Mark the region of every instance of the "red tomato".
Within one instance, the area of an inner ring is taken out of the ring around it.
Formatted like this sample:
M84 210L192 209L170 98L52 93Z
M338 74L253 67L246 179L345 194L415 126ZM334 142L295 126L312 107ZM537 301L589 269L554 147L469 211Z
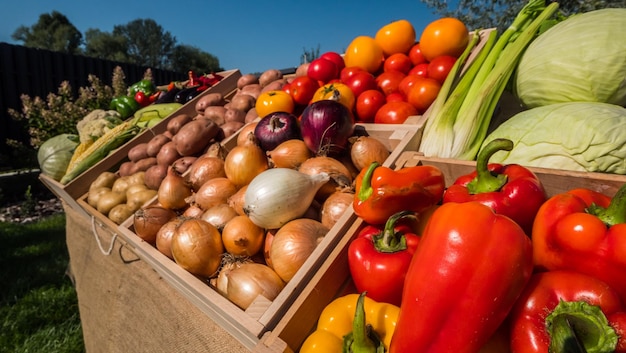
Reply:
M386 102L399 102L406 101L406 99L404 95L399 91L397 92L391 93L387 95L386 96Z
M405 97L408 96L410 89L414 84L417 81L422 79L422 77L415 75L406 75L401 81L399 85L399 90Z
M387 71L382 73L376 77L376 81L379 88L385 95L395 92L399 91L399 85L402 80L406 75L404 73L397 71Z
M374 122L375 115L382 106L386 103L386 99L383 93L376 89L371 89L363 92L357 97L356 106L356 115L357 119L361 121L366 123L370 123Z
M363 70L355 73L351 76L344 82L353 92L356 98L363 92L367 90L377 89L378 88L375 76L368 72Z
M317 90L320 86L318 81L308 76L300 76L295 78L294 78L292 82L288 84L290 87L290 94L296 104L303 105L307 105L311 100L313 96Z
M428 68L429 64L426 62L427 63L422 63L415 66L409 71L408 75L414 75L422 77L428 77Z
M338 77L339 72L335 63L327 59L321 58L317 58L311 62L307 71L307 75L312 78L316 80L321 81L325 83L333 79Z
M335 64L339 72L345 68L345 63L343 57L339 54L335 52L330 51L322 54L320 57L331 61Z
M410 71L413 66L410 58L406 54L402 53L395 53L386 58L383 64L383 70L386 71L396 70L406 74Z
M409 92L407 96L407 101L412 105L418 110L419 114L423 114L437 97L441 87L441 83L435 79L429 78L422 78L422 79L414 83Z
M418 115L417 109L411 104L407 102L399 102L396 101L392 102L388 102L381 107L376 114L374 122L384 124L402 124L406 121L409 116Z
M348 79L350 77L356 73L362 71L366 71L361 68L356 66L352 66L350 67L346 67L340 71L340 80L345 83Z
M427 74L429 78L435 79L443 84L451 69L455 63L457 59L452 56L445 55L434 58L428 65Z
M415 66L424 63L428 63L427 59L424 56L421 51L420 45L421 44L417 43L413 45L409 51L408 55L414 67Z

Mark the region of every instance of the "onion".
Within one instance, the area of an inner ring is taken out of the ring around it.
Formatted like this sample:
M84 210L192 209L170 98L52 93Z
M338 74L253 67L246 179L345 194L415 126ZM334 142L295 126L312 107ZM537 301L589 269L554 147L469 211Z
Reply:
M312 152L317 155L328 155L341 152L346 149L348 142L348 138L353 135L354 129L354 119L351 112L342 104L333 100L322 100L309 104L304 110L301 116L300 123L302 138Z
M227 201L228 205L235 210L236 213L240 215L244 215L245 213L243 207L244 207L245 199L245 193L247 189L249 184L245 185L239 189L236 193L230 196Z
M265 262L269 267L273 268L273 265L272 265L270 256L271 246L274 237L278 229L269 229L271 230L266 230L263 253L264 258Z
M258 122L254 131L255 136L261 148L265 151L269 151L274 149L283 142L292 139L301 139L301 134L298 119L295 115L287 112L275 112L267 115Z
M193 200L201 209L206 210L216 205L223 203L227 203L228 198L237 192L237 186L229 179L225 177L218 177L209 180L201 186L197 193L193 195Z
M258 296L262 296L270 301L274 300L285 286L285 284L273 269L263 264L248 262L238 265L223 275L228 277L227 282L226 297L243 310L246 310L254 301Z
M221 256L224 251L224 249L220 234L216 227L205 221L200 219L184 219L175 230L171 242L171 249L174 260L183 268L189 272L195 275L208 278L216 275L221 263Z
M318 191L315 197L318 201L322 202L333 193L338 190L343 189L350 188L353 180L351 171L341 162L336 158L324 156L318 156L309 159L302 163L298 170L303 173L312 176L321 173L329 174L330 178Z
M226 177L239 187L250 183L255 176L269 168L269 163L264 151L258 146L254 134L249 134L248 138L244 144L235 146L228 154L225 159L225 164L224 166Z
M359 170L369 167L373 162L377 162L382 166L390 154L390 153L384 144L379 140L370 136L359 136L354 140L350 149L350 155L353 165Z
M201 156L192 164L186 177L186 178L194 191L198 191L202 185L211 179L218 177L226 177L224 169L224 159L206 154Z
M187 206L186 198L192 195L192 191L189 185L185 181L184 179L174 168L170 167L167 174L159 186L157 197L159 202L163 207L174 210L181 209Z
M171 243L172 237L176 229L183 219L176 217L166 223L161 227L157 233L156 238L156 248L162 253L168 257L173 260L174 259L172 254L171 247Z
M200 217L202 219L206 221L215 226L218 230L222 231L226 223L239 214L231 207L227 204L222 203L214 206L206 210Z
M279 228L288 222L303 215L307 211L320 187L329 180L329 174L321 173L314 175L308 175L289 168L272 168L261 173L249 184L244 197L244 211L254 223L263 228L270 229Z
M337 221L341 218L346 211L352 204L354 201L355 194L351 192L336 191L328 197L322 205L321 214L321 223L328 228L332 228Z
M240 131L237 137L237 145L241 145L245 143L246 143L247 140L250 133L254 134L254 131L258 122L259 121L257 121L246 124Z
M158 231L160 230L162 226L177 216L174 211L157 205L150 205L135 211L133 219L133 226L136 234L143 240L151 244L155 244Z
M204 211L202 208L197 205L197 204L193 203L186 208L182 214L183 217L188 218L200 218Z
M299 218L291 221L286 224L277 231L272 242L270 252L270 258L273 268L276 272L285 282L289 282L315 249L324 236L328 233L329 229L317 221L311 219Z
M291 139L281 143L274 149L267 152L267 154L273 167L290 168L297 169L303 162L312 157L312 153L302 139Z
M235 256L252 256L257 254L262 249L264 241L265 230L252 222L248 216L244 215L238 215L226 223L222 231L222 239L226 251Z
M231 271L239 267L244 263L249 263L253 261L248 257L236 257L230 254L224 253L222 259L222 264L217 277L215 277L210 280L210 284L214 286L217 292L226 297L228 290L228 276Z

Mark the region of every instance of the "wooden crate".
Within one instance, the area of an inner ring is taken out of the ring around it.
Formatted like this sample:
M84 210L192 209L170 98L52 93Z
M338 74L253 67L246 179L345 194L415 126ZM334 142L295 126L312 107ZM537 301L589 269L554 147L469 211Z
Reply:
M150 129L145 130L123 145L114 151L105 158L67 184L64 185L53 179L43 174L40 175L40 179L57 197L66 202L69 206L85 215L87 215L76 201L87 192L90 184L102 171L117 171L121 163L127 160L128 153L131 148L140 143L147 142L156 134L166 131L167 122L173 117L180 114L189 114L195 117L195 104L201 97L211 93L220 93L226 96L236 89L237 80L242 76L238 69L235 69L218 73L224 77L220 82L209 88L174 112Z
M350 290L351 280L347 257L347 252L349 244L363 226L362 220L354 216L354 222L349 225L344 225L345 235L337 242L332 250L316 272L294 300L291 307L287 310L272 331L265 333L258 345L254 348L253 352L260 353L273 353L297 351L308 335L315 329L319 315L325 306L329 304L332 300ZM626 183L626 176L622 175L565 171L542 168L530 168L541 180L549 197L578 187L586 187L613 196L621 186ZM475 162L425 157L417 152L405 151L400 153L399 157L389 167L398 168L419 165L430 165L438 167L445 175L446 185L450 185L460 176L471 172L475 167Z
M86 211L94 226L94 231L105 232L122 237L134 250L142 260L147 263L169 283L218 324L223 327L239 342L251 350L258 345L263 334L273 329L286 312L291 307L295 297L299 296L303 287L307 285L311 278L316 275L321 264L334 251L336 244L342 240L356 219L351 209L343 215L324 238L293 278L273 301L260 297L246 310L242 310L218 293L206 283L182 268L151 245L142 240L133 232L132 217L118 226L106 217L98 212L86 202L86 193L76 201ZM390 166L403 150L416 148L419 141L416 127L399 124L357 124L357 129L382 141L391 153L385 164ZM237 135L222 142L228 150L232 148ZM156 199L149 203L156 203Z

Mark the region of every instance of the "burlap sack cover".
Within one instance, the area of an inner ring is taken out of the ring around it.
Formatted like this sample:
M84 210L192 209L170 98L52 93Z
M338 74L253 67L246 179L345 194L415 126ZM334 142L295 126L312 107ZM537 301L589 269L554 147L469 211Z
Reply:
M244 352L248 350L166 282L146 263L138 258L118 236L108 256L103 253L92 231L91 220L65 205L67 242L70 258L70 269L75 281L86 351L90 353L191 352ZM101 245L105 253L109 250L112 235L101 228L98 232Z

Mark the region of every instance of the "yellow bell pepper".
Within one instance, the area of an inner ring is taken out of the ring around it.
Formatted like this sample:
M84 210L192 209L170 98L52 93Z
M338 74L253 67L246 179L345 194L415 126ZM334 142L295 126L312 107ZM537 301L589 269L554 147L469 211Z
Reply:
M326 353L343 352L344 344L351 346L352 352L379 352L381 348L379 342L388 351L399 313L400 308L392 304L376 302L363 294L349 294L336 299L325 307L320 316L316 329L304 342L299 353L308 353L321 352Z

